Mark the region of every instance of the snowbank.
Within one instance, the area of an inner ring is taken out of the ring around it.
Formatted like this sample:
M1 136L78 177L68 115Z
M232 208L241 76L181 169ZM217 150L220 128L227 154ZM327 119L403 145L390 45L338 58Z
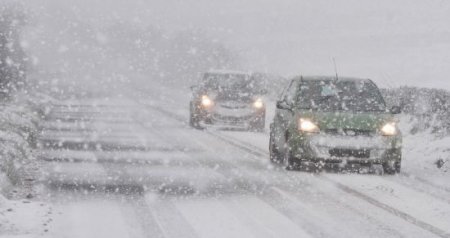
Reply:
M400 125L403 133L403 171L414 177L419 177L439 186L446 188L450 187L448 183L450 180L450 136L437 133L431 127L421 130L417 130L417 128L420 124L421 119L411 115L402 116Z
M18 94L13 100L0 104L0 172L5 173L11 182L15 185L24 185L28 182L35 179L37 166L35 164L36 162L33 156L33 149L36 148L37 138L39 131L38 125L40 120L45 114L47 109L41 105L51 105L52 98L45 95L38 94L28 95L22 95Z
M36 141L36 137L38 132L37 125L38 117L32 110L29 105L18 103L10 103L6 104L0 105L0 152L0 170L6 174L13 184L24 185L26 181L29 181L33 179L31 174L30 167L34 160L32 153L32 148L35 147Z
M0 237L35 237L46 233L49 225L52 221L51 214L52 216L52 210L50 207L43 203L32 202L28 200L16 200L12 201L6 199L0 195Z
M450 175L450 119L450 92L445 90L439 89L408 87L402 87L398 88L384 89L383 94L387 101L388 105L400 105L404 111L400 121L401 130L403 134L403 171L407 172L410 176L419 177L434 184L438 184L443 187L449 187Z
M29 96L17 95L16 99L0 104L0 234L3 238L6 235L25 237L35 237L36 234L42 234L46 232L46 226L51 220L49 217L51 213L50 209L47 205L31 201L32 198L36 196L35 187L35 183L38 179L38 169L37 162L33 155L33 150L36 145L36 140L38 132L38 122L43 114L39 108L42 102L49 101L47 97L39 95ZM12 200L5 199L7 197L11 198Z

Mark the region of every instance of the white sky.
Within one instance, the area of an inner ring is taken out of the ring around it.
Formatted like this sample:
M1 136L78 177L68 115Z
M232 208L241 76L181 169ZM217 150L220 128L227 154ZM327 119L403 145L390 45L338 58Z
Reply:
M240 53L247 60L249 68L287 75L310 74L318 75L334 74L331 57L336 57L340 75L370 77L383 86L413 85L418 86L450 88L450 81L447 77L450 73L450 0L317 0L311 1L289 0L112 0L42 0L26 3L45 9L46 14L54 14L62 9L69 9L77 15L89 19L94 23L101 24L113 18L118 18L142 24L155 24L167 31L174 31L190 27L202 29Z

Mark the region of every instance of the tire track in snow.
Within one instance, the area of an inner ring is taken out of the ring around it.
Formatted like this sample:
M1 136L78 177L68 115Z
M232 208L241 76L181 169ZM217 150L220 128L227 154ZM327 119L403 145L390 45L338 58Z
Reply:
M350 187L326 177L320 176L321 179L330 182L343 191L354 196L366 201L367 202L394 215L412 224L430 232L440 237L445 238L450 238L450 233L447 232L430 224L412 216L405 212L399 210L393 207L379 201L356 190L351 188Z
M145 237L150 234L154 237L196 237L194 236L189 236L190 233L188 228L180 230L180 226L183 227L183 224L179 218L177 221L177 229L178 233L171 233L172 227L164 226L164 219L161 219L161 214L167 216L171 210L165 205L166 210L159 215L154 211L160 209L160 207L151 206L144 192L143 186L130 180L133 176L129 171L126 165L140 166L140 164L134 164L129 161L117 161L111 157L107 158L98 158L97 154L91 151L84 152L84 156L79 158L45 158L45 156L40 159L52 162L70 162L70 164L78 162L75 166L86 165L102 168L104 175L101 177L116 178L120 180L108 180L107 183L113 183L110 186L101 184L88 185L87 188L92 188L96 192L102 192L115 194L116 192L124 193L126 204L119 204L116 208L128 219L124 219L124 224L119 228L123 231L127 229L131 237ZM74 189L84 189L83 184L75 184ZM94 122L108 124L108 121L105 121L100 118ZM127 188L138 186L139 185L140 189L131 191ZM85 230L87 227L79 227L80 230ZM82 201L89 201L89 197ZM104 229L103 224L99 229ZM175 214L171 218L177 217ZM115 236L112 233L110 237ZM88 158L84 157L88 154ZM89 180L87 183L90 184Z
M150 210L147 206L144 195L142 194L137 194L134 196L125 195L123 199L125 204L121 205L122 212L126 218L127 217L126 221L131 234L132 233L131 237L147 237L150 233L152 237L159 238L166 238L165 232L162 228L157 225L157 220L154 219Z
M137 175L133 171L141 165L128 162L129 163L121 163L128 166L121 166L112 168L108 162L103 164L106 170L110 176L118 175L123 178L127 178L142 187L142 191L137 194L138 198L131 199L127 195L127 199L129 203L133 204L135 214L140 218L139 225L144 232L142 232L142 237L148 236L150 234L154 237L162 237L166 238L175 237L196 237L195 233L189 225L167 201L161 202L156 201L151 192L147 192L145 188L148 184L144 182L142 184L134 178ZM143 128L150 129L134 118L133 122ZM192 151L188 151L183 148L175 148L175 151L193 152ZM169 149L163 152L172 152L174 149L172 144ZM164 135L161 133L157 133L156 137L160 138ZM172 224L176 224L176 229L170 225ZM116 165L115 160L110 162ZM155 151L150 149L147 151ZM158 132L153 130L153 133Z
M259 207L249 206L250 208L244 209L247 213L251 210L252 216L246 216L240 213L244 211L242 206L236 206L238 200L232 203L226 202L220 206L226 206L232 208L230 211L243 223L248 225L251 224L254 229L246 230L245 232L255 233L255 237L276 237L280 230L291 231L296 231L288 234L295 234L295 237L310 237L304 226L293 221L283 213L280 212L260 198L261 194L257 191L262 191L266 189L267 185L259 179L254 177L250 171L244 171L229 160L232 158L234 162L245 162L249 158L254 158L252 165L256 165L254 161L261 161L253 157L254 155L246 151L252 156L238 161L230 154L217 153L217 150L196 140L194 141L206 151L209 156L213 155L209 164L199 163L199 166L207 166L224 176L231 184L232 193L228 193L224 187L220 188L220 193L226 197L235 195L242 196L242 195L258 201ZM261 209L271 212L271 217L278 217L279 221L272 224L267 223L267 221L259 221L260 217L253 217L258 213L265 213ZM201 141L211 141L206 137L215 135L213 134L198 132L200 136L205 134L206 138L200 138ZM179 136L188 139L192 137L192 133L188 134L184 131ZM266 165L258 164L257 169L266 171ZM185 209L184 214L188 211L180 205L178 205L179 209ZM215 138L219 145L224 142ZM192 226L202 230L194 223ZM192 214L188 213L184 216L192 216ZM235 224L238 228L242 225ZM236 190L241 191L237 195ZM212 203L220 203L218 200ZM154 107L149 107L152 111ZM261 156L261 154L256 154L256 156ZM279 231L274 233L274 229ZM200 233L205 232L209 231L200 231ZM202 160L203 163L208 160Z
M151 193L146 193L144 196L146 208L147 213L151 214L152 218L157 222L159 229L163 231L163 235L167 238L171 237L175 238L182 237L189 238L193 238L198 237L198 235L191 225L172 202L170 197L165 197L164 202L157 194Z
M304 196L304 194L296 191L288 190L285 188L273 187L269 192L269 198L274 197L283 202L282 204L274 204L270 201L267 201L278 209L282 210L293 219L301 221L308 224L309 230L318 237L332 237L339 233L343 237L364 237L369 235L375 237L384 237L387 233L389 237L411 237L409 233L403 234L394 227L392 223L388 223L385 219L378 219L384 215L384 211L379 212L365 213L366 209L359 209L361 201L357 204L353 201L349 202L349 197L344 200L329 195L329 192L314 190L314 195L310 196ZM308 218L314 217L322 222L318 224L310 223ZM425 231L420 230L416 237L422 237L430 234ZM360 219L352 219L356 215L363 218L366 223L370 224L370 226L362 224ZM302 213L299 213L291 208L301 209ZM320 200L320 207L315 206L317 200ZM348 229L348 227L357 227L360 229ZM284 204L288 204L287 209Z
M450 204L450 192L448 192L444 189L440 189L438 188L433 191L429 191L428 187L432 186L430 187L437 188L432 185L418 181L418 180L409 177L402 172L402 174L397 175L399 176L383 177L383 178L390 182L393 182L409 188L421 193L424 194L431 196L437 199L447 203Z
M444 191L450 193L450 189L449 187L445 187L438 185L435 184L425 179L418 177L415 176L408 173L403 173L403 176L409 178L411 178L417 181L422 183Z

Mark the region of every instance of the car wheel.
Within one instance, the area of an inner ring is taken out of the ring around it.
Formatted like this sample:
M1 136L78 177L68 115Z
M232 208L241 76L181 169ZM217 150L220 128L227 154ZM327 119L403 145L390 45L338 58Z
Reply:
M401 160L398 160L393 162L387 162L383 164L383 170L385 174L391 175L402 172L401 171Z
M258 132L264 132L265 128L265 125L264 120L259 121L254 127L254 130Z
M276 147L273 134L271 133L270 132L269 147L270 157L270 161L273 163L279 164L283 161L283 157L280 154L277 148Z
M199 124L200 120L199 121L198 115L196 115L194 106L192 102L190 102L190 110L189 125L194 128L196 129L200 129L201 128Z
M265 128L265 117L264 115L262 116L257 118L252 122L250 126L250 130L252 130L258 132L264 132Z
M288 144L286 146L286 150L284 156L284 160L283 160L286 170L295 170L299 168L299 164L297 160L293 157Z

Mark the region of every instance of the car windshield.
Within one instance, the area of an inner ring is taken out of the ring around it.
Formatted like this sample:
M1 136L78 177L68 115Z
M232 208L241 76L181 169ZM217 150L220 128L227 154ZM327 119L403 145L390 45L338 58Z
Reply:
M385 103L377 87L373 83L365 81L308 81L300 84L297 100L297 104L299 108L308 109L313 109L323 111L353 111L360 112L385 111L386 109Z
M261 85L252 77L248 75L244 74L206 74L204 78L204 84L205 88L211 90L215 90L225 92L251 93L257 93L261 91Z

